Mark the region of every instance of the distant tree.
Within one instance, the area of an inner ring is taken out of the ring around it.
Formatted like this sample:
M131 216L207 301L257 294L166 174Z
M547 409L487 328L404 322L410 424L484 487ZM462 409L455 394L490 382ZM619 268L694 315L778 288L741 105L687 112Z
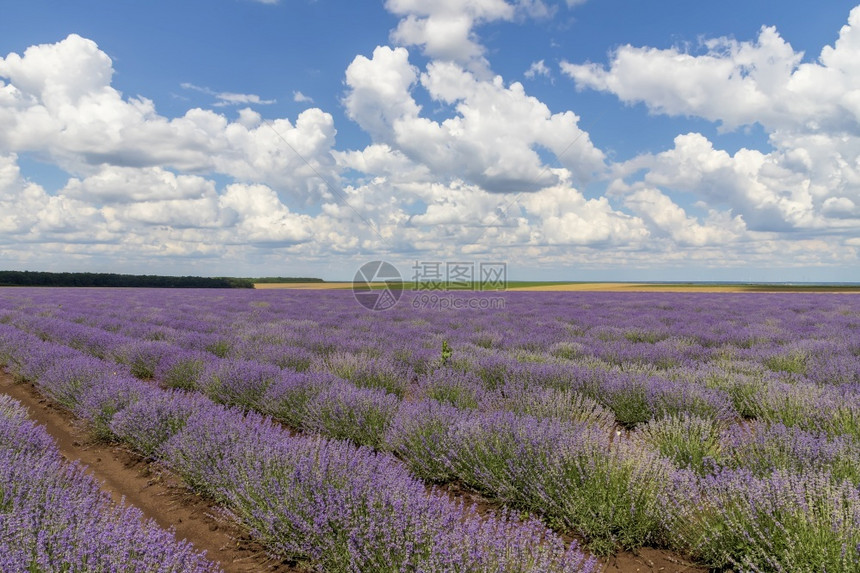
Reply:
M18 271L0 271L0 286L53 286L76 287L136 287L159 288L253 288L253 282L249 279L225 277L166 276L154 275L130 275L110 273L61 273Z

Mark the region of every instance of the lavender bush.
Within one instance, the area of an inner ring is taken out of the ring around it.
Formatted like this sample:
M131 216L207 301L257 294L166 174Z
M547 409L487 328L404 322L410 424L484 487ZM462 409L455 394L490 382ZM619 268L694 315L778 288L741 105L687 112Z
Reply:
M403 404L394 418L386 435L386 447L401 457L415 475L429 481L443 482L453 479L456 475L452 467L449 456L452 446L450 431L464 415L455 407L432 400L417 401Z
M342 379L328 373L310 372L297 373L287 370L269 386L261 401L262 405L262 411L294 428L301 428L308 417L308 404L325 388L344 382Z
M420 378L417 387L419 395L425 398L452 405L461 409L471 409L478 408L482 401L486 400L487 392L483 387L483 381L475 374L460 370L442 367L431 370Z
M260 364L252 361L240 360L213 360L208 364L200 378L199 385L200 389L213 400L220 403L235 405L250 409L260 408L260 399L270 385L281 376L281 370L275 366Z
M62 347L44 345L44 364L51 364L45 368L43 373L35 380L41 387L46 388L49 396L64 406L73 409L78 405L87 391L99 385L100 381L109 377L121 376L123 370L115 365L96 358L84 355L67 355Z
M688 468L702 475L712 471L721 455L721 425L713 420L685 413L680 414L652 421L637 429L631 436L632 440L656 450L663 456L670 459L680 468Z
M778 470L794 473L800 473L812 471L828 472L835 481L847 480L856 485L860 485L860 442L852 436L844 435L833 437L821 432L808 432L797 427L789 427L782 424L771 424L764 422L752 422L744 426L733 426L724 430L720 439L721 455L721 464L727 467L747 470L759 477L765 477Z
M393 458L342 442L292 438L263 418L250 414L242 416L233 411L210 410L188 421L185 427L164 445L165 459L196 486L228 504L266 544L286 556L326 570L446 570L451 565L465 571L522 571L534 568L549 571L594 571L597 563L584 557L574 546L566 548L550 532L536 522L519 523L506 517L485 520L440 495L427 493L423 485L415 479ZM476 538L475 531L485 532Z
M82 390L72 410L77 416L87 421L96 438L110 440L116 437L110 424L114 417L128 407L142 400L147 401L154 398L157 394L153 388L136 382L130 376L111 375L104 377L94 377L94 383Z
M166 387L185 390L198 389L206 364L209 359L205 354L199 351L194 351L177 349L162 356L155 371L154 376L163 383Z
M169 352L170 348L167 344L159 341L143 340L135 340L135 341L121 346L113 352L111 358L119 363L127 365L132 375L145 380L153 378L163 357Z
M685 548L706 565L715 568L731 567L745 571L827 571L846 572L859 570L860 561L860 495L855 485L847 481L834 481L827 472L807 472L796 474L779 471L759 479L747 470L724 470L716 474L699 478L698 485L703 499L680 498L676 495L667 498L670 536L674 544Z
M320 433L326 436L339 439L346 439L360 445L367 445L377 449L382 447L387 429L395 415L400 404L396 396L379 389L358 388L347 382L333 383L321 391L308 401L302 427L307 430Z
M153 392L145 399L134 402L111 417L108 428L112 435L129 444L137 451L149 458L160 457L163 445L183 428L189 419L206 406L207 402L201 396L177 391L170 392Z
M568 388L559 388L536 385L527 385L520 382L509 382L502 386L495 392L485 394L481 406L481 410L501 410L528 415L541 419L553 419L596 426L608 430L614 427L616 421L613 413L602 406L596 401L578 392Z
M409 384L415 376L414 371L409 367L401 365L394 360L355 355L350 353L341 352L327 355L322 361L321 370L327 371L341 378L348 380L358 387L377 389L383 390L396 396L402 398Z

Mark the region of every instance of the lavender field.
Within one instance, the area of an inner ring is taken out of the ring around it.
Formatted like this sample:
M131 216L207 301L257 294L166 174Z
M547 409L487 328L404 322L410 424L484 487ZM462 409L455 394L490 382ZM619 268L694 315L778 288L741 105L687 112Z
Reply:
M273 554L319 571L598 571L596 556L643 547L664 547L716 571L858 571L860 560L860 298L850 295L796 294L578 293L506 293L503 310L413 308L406 292L400 304L385 312L367 311L346 291L217 291L8 289L0 291L0 365L85 420L101 438L123 442L181 475L192 487L224 504ZM480 506L457 502L443 487L454 483L489 500ZM0 528L7 513L10 477L0 488Z

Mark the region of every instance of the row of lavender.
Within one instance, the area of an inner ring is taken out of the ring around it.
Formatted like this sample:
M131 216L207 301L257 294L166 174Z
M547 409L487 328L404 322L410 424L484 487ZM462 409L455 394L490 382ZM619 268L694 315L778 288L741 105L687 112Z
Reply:
M288 351L265 353L266 358L289 361L293 367L306 366L315 356L337 350L354 353L371 352L391 355L419 370L437 353L442 338L466 358L502 352L527 359L555 356L565 358L588 358L608 364L654 368L697 367L704 363L740 364L789 381L802 380L829 384L857 381L860 342L849 336L856 328L856 306L849 297L808 295L728 295L552 293L508 293L505 312L442 312L401 305L385 313L368 313L343 292L286 293L256 292L251 300L231 292L214 297L201 292L196 299L172 293L154 298L148 294L119 296L69 292L65 308L58 308L52 297L35 296L26 311L40 310L53 317L123 333L135 339L163 339L193 348L210 349L222 354L260 351L259 345Z
M452 502L447 496L427 489L394 458L342 441L295 437L265 417L217 405L201 395L161 389L131 376L121 365L91 357L69 347L42 341L6 325L0 325L0 362L8 364L16 377L34 382L42 391L91 423L99 433L124 440L145 454L157 456L200 490L223 502L272 552L325 571L555 571L588 572L596 570L596 561L583 555L573 543L568 547L537 520L521 521L505 513L495 516L480 516L475 508ZM119 543L107 550L122 551Z
M601 544L607 540L628 545L663 541L694 549L704 560L716 564L741 560L754 553L797 565L791 551L798 546L815 554L823 548L788 537L777 543L772 535L756 536L755 530L774 518L772 507L760 515L746 515L738 508L768 506L742 495L752 479L775 479L774 469L786 468L819 484L819 496L849 476L857 452L849 436L854 405L851 384L839 379L824 387L780 368L763 370L754 360L732 361L729 368L699 365L693 372L738 386L744 391L725 393L685 377L690 366L664 368L658 377L635 361L622 363L632 374L566 354L555 363L521 361L541 358L535 348L513 361L500 354L481 355L481 345L449 357L459 368L434 370L438 349L424 361L402 360L416 355L395 346L393 356L366 342L364 349L319 337L310 337L315 354L306 367L339 373L359 384L386 388L393 396L352 386L315 373L302 376L285 370L286 380L276 380L279 371L253 363L204 357L205 371L184 372L176 364L193 365L195 360L176 360L166 371L174 383L198 386L216 399L249 407L265 405L296 425L329 433L348 432L345 437L382 447L395 447L424 477L454 476L517 505L529 507ZM648 424L634 435L685 467L692 467L705 476L687 488L666 485L690 481L688 474L674 472L660 460L632 462L620 446L612 452L589 427L537 429L542 422L522 413L546 419L565 417L601 426L610 423L605 411L581 395L589 392L629 425L675 414L675 419ZM203 320L192 333L221 355L228 349L277 346L280 328L267 325L260 311L272 298L233 306L220 320L239 333L230 339L227 331ZM131 336L131 327L114 316L110 330L127 330L124 335L87 330L109 341L101 349L145 373L164 361L165 342L142 344ZM763 423L752 432L759 449L731 448L732 441L749 438L742 433L717 437L726 419L736 416L735 404L743 405L767 422L786 421L801 429ZM710 495L724 514L716 518L688 512L684 519L658 514L669 490L688 500ZM830 528L836 535L829 544L843 551L857 526L849 503L830 516L800 516L815 538L831 516L849 529ZM854 356L846 331L856 327L856 314L849 305L829 301L834 308L794 308L793 314L814 313L816 324L833 315L849 318L835 332ZM790 396L832 396L849 423L833 424L833 417L817 415L801 400L785 400L778 390L802 388ZM734 543L726 535L710 541L696 537L703 530L693 524L711 519L728 526L728 531L746 531L746 543ZM461 409L446 408L432 402L402 408L395 396L408 393L455 402ZM534 476L566 475L566 480L549 480L556 491L528 492ZM583 442L566 448L561 456L540 451L560 442L555 435ZM324 330L350 323L342 317L311 322ZM151 312L135 329L150 329L162 315ZM805 424L817 430L825 425L832 437L801 431ZM62 338L62 328L54 323L40 331ZM774 397L775 409L758 406L761 395ZM365 332L372 331L365 315L354 327ZM309 319L292 319L289 325L305 330ZM89 339L85 336L66 336L73 345ZM426 316L412 319L432 331ZM739 503L737 507L719 500L719 494ZM617 507L636 506L629 517ZM753 469L755 476L746 471L728 473L734 467ZM492 412L500 409L517 410L519 415ZM535 451L522 458L523 443ZM720 494L719 483L735 483ZM449 315L441 319L460 329ZM855 559L857 554L849 552L839 559ZM520 468L511 468L511 460L523 462ZM160 330L162 339L178 338ZM569 502L574 493L580 494L578 503ZM353 353L361 351L365 358L357 361ZM693 434L707 439L684 440ZM724 482L710 484L718 474ZM834 472L821 481L821 472Z
M256 292L257 300L241 302L231 295L211 306L205 300L177 299L177 313L170 306L148 307L146 297L72 299L64 307L38 300L6 315L4 319L41 336L72 345L100 357L113 357L130 364L137 375L152 376L164 355L178 348L188 350L187 362L207 362L212 355L242 358L297 370L330 371L362 385L376 386L401 396L416 378L419 384L434 375L443 342L453 349L448 365L479 378L491 391L508 382L574 390L595 400L612 411L618 423L630 427L678 410L717 419L754 418L795 425L809 431L860 435L858 424L860 357L856 318L848 297L789 298L760 295L730 298L740 310L725 305L724 299L680 297L669 310L661 299L650 299L653 317L643 310L648 299L629 302L614 297L601 301L571 299L570 303L613 310L588 319L606 321L586 328L583 318L569 318L545 300L535 307L554 311L552 319L537 320L535 309L516 297L511 301L522 305L489 322L482 314L452 317L449 313L383 316L367 312L357 315L351 298L324 300L316 320L309 319L311 305L293 293L296 305ZM446 394L457 404L475 401L474 391L446 384L433 395ZM488 349L475 344L475 332L486 338L518 337L518 346ZM522 340L522 332L539 331L542 342ZM664 329L677 327L679 334L670 337ZM551 345L544 330L559 338ZM195 308L200 318L188 318ZM701 320L696 330L689 326Z
M616 420L628 426L673 414L690 414L717 421L746 417L831 436L858 435L858 403L855 383L825 385L768 377L748 365L700 366L691 374L678 368L661 372L660 376L580 363L521 362L506 356L475 357L466 367L430 369L426 363L416 371L388 356L369 357L333 350L311 365L311 371L333 372L361 386L381 389L398 397L410 390L413 398L433 398L464 409L508 410L541 418L550 417L610 424L609 409ZM177 387L201 388L218 401L250 407L263 403L268 412L293 425L379 447L383 444L384 430L400 406L396 398L375 392L357 392L351 386L332 382L333 378L322 374L289 377L290 381L267 388L281 370L235 359L223 361L196 350L179 351L183 344L172 345L164 341L141 341L116 333L44 317L20 321L43 336L81 347L99 356L111 356L130 365L133 371L146 378L155 374ZM226 342L236 347L250 340L262 355L261 361L275 354L259 336L236 336ZM850 309L843 303L828 314L813 307L816 325L832 315L851 318ZM265 321L235 319L226 322L243 333L252 325L258 332L267 328ZM843 344L853 339L844 328L837 333ZM140 321L124 321L126 330L139 329ZM802 307L791 312L796 315L813 312Z
M505 312L440 312L401 305L381 315L366 312L345 293L253 293L254 301L244 300L233 292L216 296L198 293L199 301L170 292L157 298L144 294L95 296L90 292L64 294L66 306L59 309L52 296L34 296L26 306L72 322L79 322L144 339L183 339L193 345L218 347L226 352L242 338L308 350L314 355L335 347L347 351L362 351L370 347L385 352L402 351L404 359L419 362L426 358L412 342L439 336L447 338L453 348L501 350L520 354L545 353L564 357L587 356L607 362L660 366L693 365L715 360L756 361L778 372L820 382L851 379L856 372L857 343L839 336L852 326L852 305L848 297L824 297L797 295L700 295L551 293L508 293ZM296 353L295 362L306 362L311 356ZM130 326L126 310L135 317L134 327ZM314 304L308 304L304 297L314 297Z
M216 571L220 570L186 542L177 542L171 533L160 529L153 521L144 521L139 509L117 507L82 466L65 462L47 432L27 418L26 410L17 402L0 394L0 570L6 573L20 573L36 571L109 571L135 573L139 571L154 571L182 573Z
M759 567L764 554L794 567L803 563L792 552L807 552L816 561L822 550L836 552L833 563L856 565L855 543L860 541L858 502L854 485L860 482L860 441L846 434L833 437L775 423L753 421L741 426L682 412L668 414L638 428L628 436L613 436L613 416L592 400L570 391L535 387L528 389L508 383L476 408L457 407L429 398L402 401L380 389L360 388L330 374L281 371L251 362L213 359L200 375L196 387L215 400L261 411L298 428L394 451L420 478L443 482L455 479L511 505L538 513L561 531L578 533L596 552L611 552L619 545L633 549L644 544L666 544L695 553L703 562L716 567L742 562L747 555L758 553ZM799 520L783 539L771 532L747 543L732 537L739 531L754 535L764 523L780 522L794 513ZM793 499L780 489L787 478L804 480ZM806 512L810 498L831 508L825 515ZM442 369L435 379L462 384L464 379ZM751 488L773 489L770 499L750 498ZM842 504L830 504L834 491L851 493ZM700 536L703 532L723 532L711 538ZM831 538L821 539L819 533L830 531ZM701 512L700 501L706 500L707 510Z

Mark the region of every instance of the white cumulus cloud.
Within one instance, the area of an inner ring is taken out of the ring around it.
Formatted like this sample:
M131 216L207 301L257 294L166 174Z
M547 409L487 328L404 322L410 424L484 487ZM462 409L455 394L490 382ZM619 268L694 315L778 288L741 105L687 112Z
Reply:
M234 122L214 111L194 108L171 120L158 114L152 101L144 98L126 98L110 85L112 66L110 58L92 41L73 34L58 43L29 47L22 57L14 53L0 59L0 77L8 78L9 83L0 85L0 152L34 152L51 160L74 175L87 176L95 174L105 165L133 168L162 167L181 171L222 173L242 181L267 184L300 201L307 201L326 193L321 177L338 180L331 151L336 133L331 115L313 107L303 111L294 123L285 118L264 122L258 113L246 108L239 111L239 120ZM236 104L265 103L255 96L244 94L216 94L222 100Z
M710 209L731 214L729 222L740 216L750 231L790 233L822 233L860 224L855 206L860 196L860 47L860 6L852 10L834 45L823 47L816 61L807 61L772 27L763 27L754 42L720 38L702 41L703 53L690 53L679 48L663 49L625 45L611 53L609 65L562 63L562 69L582 89L588 88L612 93L625 103L644 103L653 113L700 117L717 123L723 131L757 123L767 132L772 150L741 149L733 154L715 148L712 142L697 132L677 136L671 149L658 154L645 154L613 167L617 178L610 188L622 197L626 206L649 217L655 225L672 211L660 189L690 193ZM689 231L692 227L677 216L674 224Z
M528 95L518 81L506 86L500 75L486 81L453 62L431 62L423 73L409 63L407 50L401 48L378 47L371 58L357 57L347 70L346 80L349 91L345 99L348 114L373 136L376 142L387 145L443 177L459 178L494 192L521 192L532 191L567 178L588 179L603 168L604 154L594 147L589 138L578 126L578 117L572 112L553 113L539 99ZM440 123L422 115L422 110L411 94L419 85L436 101L452 107L455 113ZM552 152L563 165L558 169L545 165L538 152L541 148Z

